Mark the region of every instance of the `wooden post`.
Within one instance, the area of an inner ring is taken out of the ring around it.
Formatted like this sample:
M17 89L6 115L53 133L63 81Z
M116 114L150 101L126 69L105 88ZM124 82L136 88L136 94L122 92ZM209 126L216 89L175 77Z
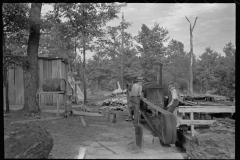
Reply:
M134 130L135 130L134 134L135 132L134 137L134 147L137 151L142 149L143 145L143 130L141 125L134 125Z
M57 114L59 117L59 94L57 94Z
M191 135L194 136L194 126L195 125L191 124ZM190 115L190 119L193 120L194 120L193 112L191 112Z
M77 84L75 84L75 104L77 104Z

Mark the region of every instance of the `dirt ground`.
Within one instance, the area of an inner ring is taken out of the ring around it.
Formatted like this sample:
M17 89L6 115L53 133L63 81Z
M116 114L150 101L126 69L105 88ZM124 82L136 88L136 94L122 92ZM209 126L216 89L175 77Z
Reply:
M159 144L159 140L153 137L151 133L146 129L143 130L144 134L144 141L142 153L137 153L133 148L133 138L134 130L131 122L125 121L127 113L127 111L117 111L116 123L109 123L107 119L108 117L108 112L104 109L102 117L88 116L82 116L86 122L87 126L83 126L79 115L72 115L65 119L61 113L62 118L54 120L38 121L29 123L36 123L51 133L54 141L54 145L50 153L49 158L76 159L79 152L80 147L87 149L83 158L90 159L150 159L154 158L159 159L186 159L186 153L182 152L172 144L171 147L163 147ZM31 116L23 115L19 110L23 106L11 106L11 111L4 119L4 136L8 135L13 130L11 122L16 121L37 118ZM44 110L56 110L56 106L41 106L40 108L42 112L40 116L42 118L51 117L55 117L57 114L44 112ZM106 99L110 97L103 96L103 93L99 93L88 97L90 104L97 101ZM92 112L99 112L99 106L88 105L89 108L93 109ZM81 110L80 105L73 105L73 110ZM100 125L98 126L88 126L90 125ZM65 107L61 106L59 107L62 109Z

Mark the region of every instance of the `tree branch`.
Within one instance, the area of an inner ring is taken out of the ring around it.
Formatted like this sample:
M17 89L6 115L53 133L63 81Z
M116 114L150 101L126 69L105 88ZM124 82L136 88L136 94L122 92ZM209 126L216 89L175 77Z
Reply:
M196 17L195 20L192 30L193 31L198 17Z
M186 19L189 21L190 25L191 23L187 17L185 15Z

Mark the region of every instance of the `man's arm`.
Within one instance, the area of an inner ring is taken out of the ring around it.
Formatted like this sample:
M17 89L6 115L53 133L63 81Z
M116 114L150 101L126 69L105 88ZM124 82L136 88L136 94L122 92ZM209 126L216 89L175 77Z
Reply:
M141 98L144 98L142 91L142 87L140 85L139 90L139 94Z
M175 88L171 90L172 99L171 102L166 106L168 107L172 105L175 99L178 99L178 97L176 89Z

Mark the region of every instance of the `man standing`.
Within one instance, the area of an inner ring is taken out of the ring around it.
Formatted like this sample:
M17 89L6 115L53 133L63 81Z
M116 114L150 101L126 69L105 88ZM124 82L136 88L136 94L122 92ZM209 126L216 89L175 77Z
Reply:
M174 109L175 110L179 103L177 91L173 82L170 82L168 85L169 92L168 95L168 104L166 108L164 108L168 111L173 113Z
M143 97L142 91L143 77L137 77L136 81L137 82L133 84L130 94L131 94L131 102L132 106L134 109L134 120L133 124L136 125L139 123L139 117L140 101L140 97L144 98Z

